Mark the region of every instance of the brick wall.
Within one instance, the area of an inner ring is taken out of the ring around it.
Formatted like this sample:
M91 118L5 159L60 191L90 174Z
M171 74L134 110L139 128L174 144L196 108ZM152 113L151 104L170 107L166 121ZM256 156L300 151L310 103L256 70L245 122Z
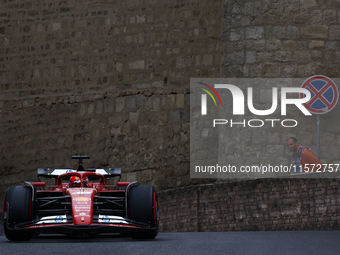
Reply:
M165 232L198 231L246 231L281 230L327 230L340 229L340 181L329 179L303 179L297 180L279 179L275 180L265 179L235 182L227 183L217 183L209 185L201 185L158 192L159 204L161 218L160 225L160 231Z

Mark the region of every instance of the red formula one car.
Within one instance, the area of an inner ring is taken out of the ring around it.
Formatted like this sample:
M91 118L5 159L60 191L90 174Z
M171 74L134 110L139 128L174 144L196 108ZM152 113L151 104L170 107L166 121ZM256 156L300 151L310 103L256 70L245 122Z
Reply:
M159 216L156 190L151 185L137 185L137 182L117 182L114 186L107 185L107 179L121 175L121 168L83 169L82 160L90 156L72 156L73 159L79 159L79 166L77 170L49 168L38 168L38 177L46 177L55 179L54 185L48 188L45 182L24 182L29 186L12 186L7 189L4 201L4 231L7 238L13 241L29 240L36 234L52 233L65 234L77 236L86 236L104 233L113 233L130 234L132 238L152 239L157 236Z

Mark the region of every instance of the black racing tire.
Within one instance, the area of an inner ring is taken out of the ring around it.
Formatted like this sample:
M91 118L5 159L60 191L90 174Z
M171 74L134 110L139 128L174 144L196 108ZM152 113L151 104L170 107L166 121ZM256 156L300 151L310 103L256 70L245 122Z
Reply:
M7 219L4 220L4 230L6 238L12 241L27 241L31 239L33 235L33 231L25 230L14 230L12 229L16 224L30 221L32 217L32 190L30 187L22 186L12 186L7 189L5 197L5 210L7 210L7 205L8 203Z
M158 209L157 196L156 192L153 186L149 185L140 185L136 186L132 186L129 190L128 197L128 218L132 220L146 223L150 225L153 229L131 229L131 237L135 239L153 239L157 236L158 232L158 224L157 213Z

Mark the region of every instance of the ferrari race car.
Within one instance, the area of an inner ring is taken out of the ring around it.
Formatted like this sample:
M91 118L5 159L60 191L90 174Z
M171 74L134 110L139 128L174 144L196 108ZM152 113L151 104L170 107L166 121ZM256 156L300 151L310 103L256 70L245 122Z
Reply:
M64 234L76 236L88 236L103 233L120 233L138 239L152 239L157 236L159 215L156 190L150 185L137 185L137 182L118 182L114 185L108 185L107 180L111 177L121 176L121 168L84 169L81 159L88 159L90 156L72 156L73 159L79 159L78 170L49 168L37 168L39 182L24 182L29 186L12 186L7 189L5 196L3 210L4 230L6 238L13 241L29 240L36 234ZM40 181L40 177L54 178L54 185L49 186Z

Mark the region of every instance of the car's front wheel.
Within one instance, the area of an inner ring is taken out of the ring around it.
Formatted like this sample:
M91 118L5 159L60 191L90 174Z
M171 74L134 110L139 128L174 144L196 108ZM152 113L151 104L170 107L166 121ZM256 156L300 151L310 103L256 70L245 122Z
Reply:
M153 186L149 185L140 185L136 186L132 186L129 190L128 199L128 218L132 220L146 223L153 228L140 230L141 229L135 229L131 230L131 237L135 239L153 239L157 236L158 232L158 218L157 220L158 208L157 195L155 190Z
M33 232L28 230L19 230L13 229L16 224L30 221L32 217L32 189L28 187L24 186L12 186L7 189L5 197L4 209L6 213L6 218L4 221L4 231L6 238L12 241L27 241L31 239L33 235Z

